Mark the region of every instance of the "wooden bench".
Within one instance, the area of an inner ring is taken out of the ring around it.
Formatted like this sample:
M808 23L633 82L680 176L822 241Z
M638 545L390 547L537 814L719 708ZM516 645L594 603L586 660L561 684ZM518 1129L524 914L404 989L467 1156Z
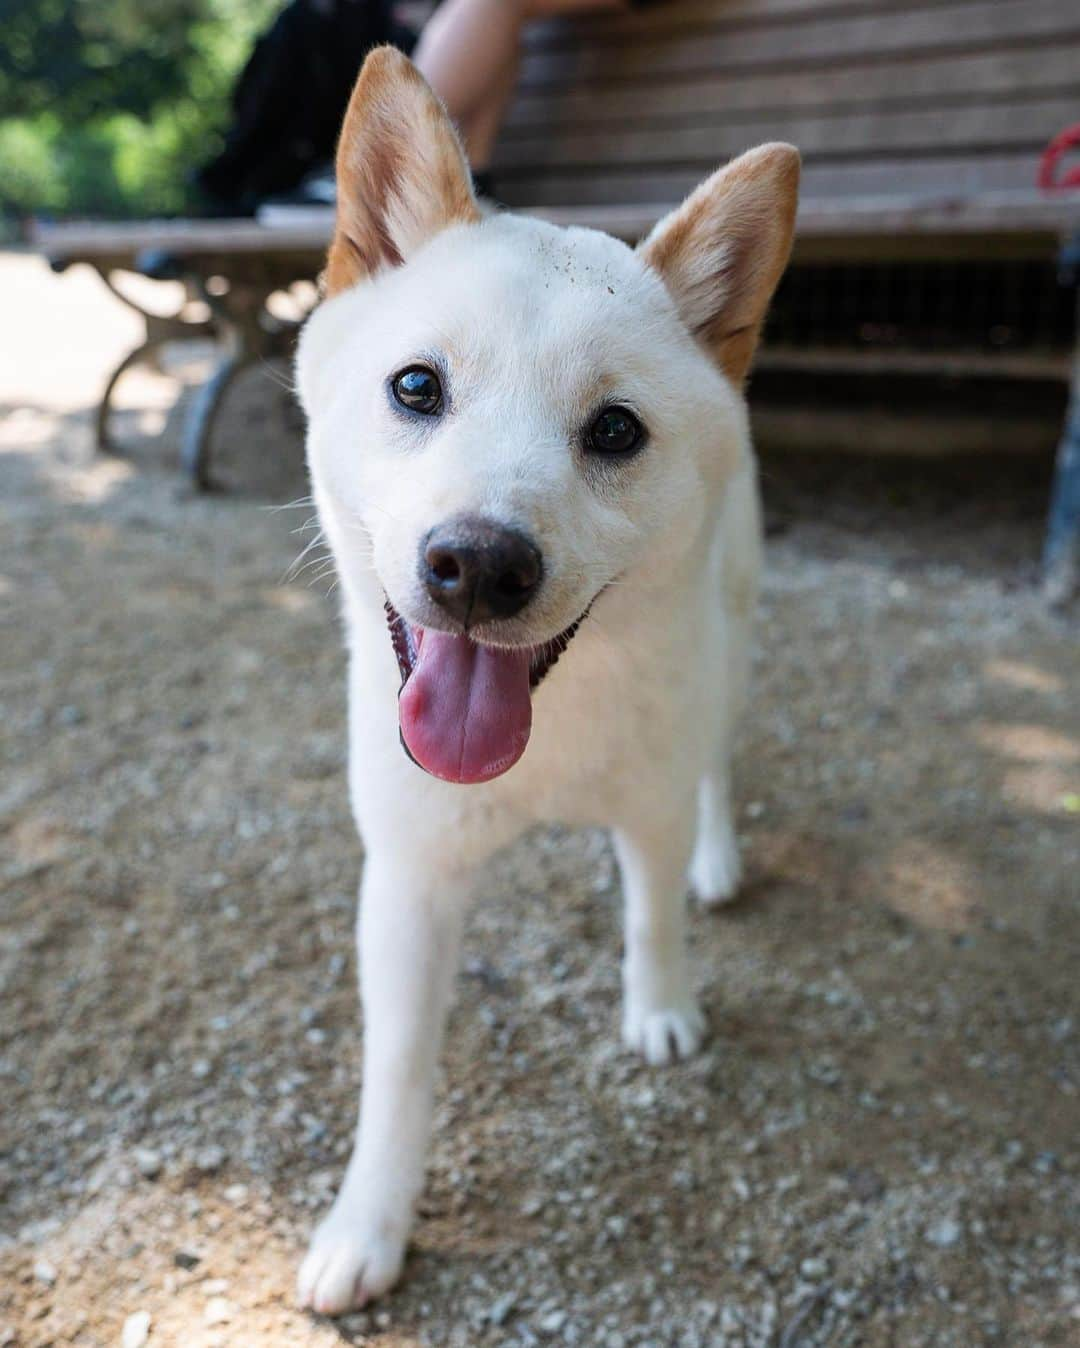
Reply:
M1040 152L1064 125L1080 120L1080 3L1076 0L672 0L640 11L567 19L536 26L529 32L518 91L507 117L494 170L500 198L560 222L593 225L633 241L720 161L764 139L789 139L803 151L805 170L795 263L1029 261L1052 264L1080 224L1080 193L1044 193L1034 187ZM192 222L84 227L62 226L38 232L41 244L56 262L89 261L103 273L132 265L149 249L168 256L210 312L207 321L225 348L218 372L202 392L185 433L185 463L201 484L208 481L208 439L223 389L244 364L271 349L280 336L264 316L269 292L319 268L331 220L315 212L281 228L250 222ZM762 364L794 368L877 366L932 370L942 355L861 345L826 352L766 345ZM1069 455L1063 450L1046 563L1059 593L1075 586L1080 518ZM1011 361L986 348L949 353L955 367L971 372L1034 373L1069 378L1069 344L1058 343ZM158 323L147 339L166 340L172 330ZM1080 421L1080 389L1074 381L1074 422Z

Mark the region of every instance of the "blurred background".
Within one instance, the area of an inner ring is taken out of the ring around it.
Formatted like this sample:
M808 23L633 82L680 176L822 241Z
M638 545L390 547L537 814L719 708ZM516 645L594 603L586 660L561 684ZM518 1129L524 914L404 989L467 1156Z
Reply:
M180 212L189 201L190 173L219 147L227 123L230 90L257 37L281 7L276 0L45 0L35 4L6 0L0 13L0 161L4 166L0 206L12 230L12 220L38 213L131 217Z

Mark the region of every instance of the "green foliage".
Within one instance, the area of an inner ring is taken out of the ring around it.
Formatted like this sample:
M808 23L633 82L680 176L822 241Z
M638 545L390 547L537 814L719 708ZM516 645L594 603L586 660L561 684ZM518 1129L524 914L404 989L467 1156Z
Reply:
M0 0L0 211L75 214L142 215L183 211L189 171L215 154L228 118L228 93L259 32L268 24L284 0Z
M44 116L35 122L14 120L0 122L0 163L4 166L0 180L0 207L14 208L24 204L28 207L33 203L40 209L55 210L63 207L62 185L58 179L53 148L57 127L54 119Z

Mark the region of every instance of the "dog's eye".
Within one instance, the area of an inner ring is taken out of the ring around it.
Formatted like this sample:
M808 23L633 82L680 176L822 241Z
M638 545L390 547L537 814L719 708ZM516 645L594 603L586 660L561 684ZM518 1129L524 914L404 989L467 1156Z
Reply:
M442 409L442 391L439 379L431 370L424 367L416 366L404 370L395 376L392 382L392 388L395 399L402 406L410 410L426 415L434 415Z
M643 426L630 411L620 406L612 406L603 409L588 429L587 436L587 447L597 453L607 455L626 455L639 447L644 437Z

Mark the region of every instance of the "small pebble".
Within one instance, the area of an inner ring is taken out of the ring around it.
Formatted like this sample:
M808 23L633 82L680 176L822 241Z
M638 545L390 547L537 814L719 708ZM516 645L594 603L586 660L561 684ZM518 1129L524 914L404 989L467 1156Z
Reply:
M211 1145L199 1150L195 1155L194 1162L196 1169L204 1173L212 1173L218 1170L224 1165L226 1158L226 1153L223 1148L217 1145Z
M151 1147L140 1147L135 1149L134 1154L135 1165L141 1175L147 1179L155 1179L161 1172L163 1163L160 1153Z
M36 1280L48 1286L54 1285L58 1275L55 1266L47 1260L41 1259L36 1262L33 1269L33 1275Z
M231 1319L233 1314L233 1306L225 1297L215 1296L208 1301L204 1309L204 1320L209 1325L216 1325L228 1323Z
M497 1299L488 1310L487 1319L492 1325L499 1326L505 1322L516 1304L517 1298L515 1293L511 1292L505 1294Z
M147 1343L151 1325L151 1316L148 1311L142 1310L129 1315L124 1322L121 1335L121 1348L142 1348Z
M959 1222L951 1218L946 1218L926 1229L925 1237L928 1242L938 1248L944 1249L953 1247L959 1242L963 1229Z
M803 1278L810 1282L818 1282L828 1275L829 1267L827 1261L819 1257L812 1257L803 1260L800 1266L800 1272Z

